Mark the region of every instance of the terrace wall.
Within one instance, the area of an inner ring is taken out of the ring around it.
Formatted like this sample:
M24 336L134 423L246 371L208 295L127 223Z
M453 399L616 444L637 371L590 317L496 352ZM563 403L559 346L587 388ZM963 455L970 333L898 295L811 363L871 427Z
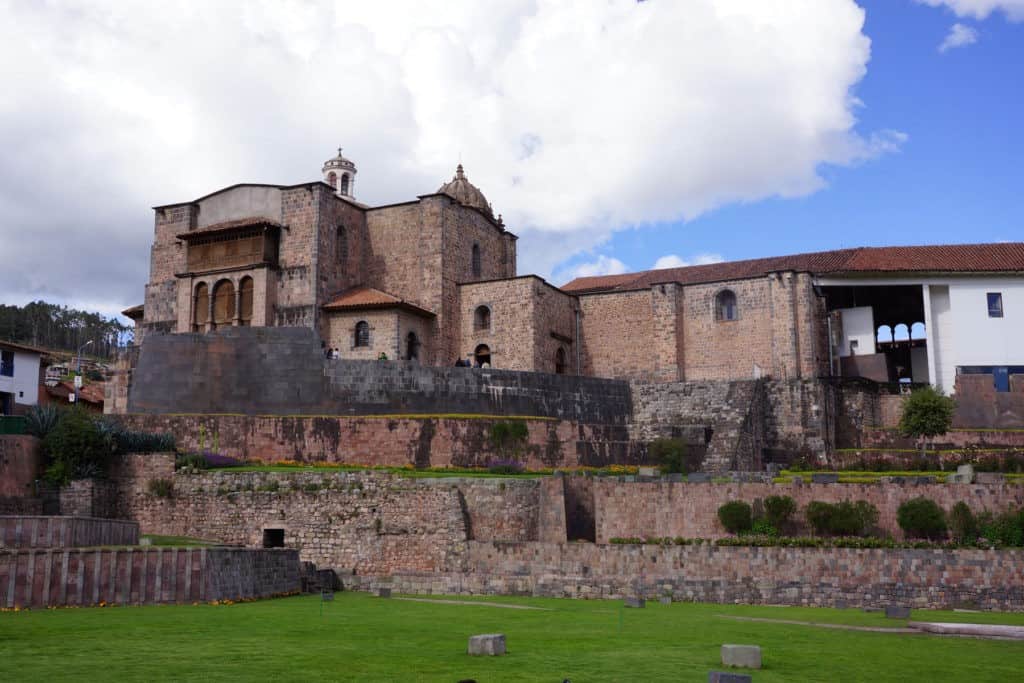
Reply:
M1024 564L1024 551L956 550L760 548L756 547L678 546L470 542L466 572L437 574L397 573L390 581L397 592L428 593L506 594L585 598L659 597L668 594L677 601L814 606L882 606L895 603L928 609L960 607L1006 611L1024 610L1024 587L1019 580Z
M207 334L146 335L128 391L127 410L131 413L167 414L233 413L251 415L306 415L451 414L509 415L549 417L591 424L625 424L631 412L629 384L616 380L504 370L424 366L412 361L384 361L324 360L319 338L312 329L295 327L234 327Z
M492 460L511 457L495 450L490 437L492 427L499 419L374 417L202 415L126 415L116 418L130 429L175 435L178 448L191 451L212 450L232 457L270 462L285 460L395 466L485 466ZM631 443L626 427L576 424L557 420L525 420L529 435L525 449L518 456L528 468L573 467L584 465L599 466L610 463L641 463L646 453L641 444Z
M896 520L896 512L901 503L919 496L929 497L948 511L956 502L965 501L975 513L983 511L999 512L1024 506L1024 486L1013 484L809 484L734 483L730 484L658 482L637 482L627 483L606 479L594 479L596 539L599 544L617 537L660 537L717 538L729 535L717 519L717 508L733 499L750 503L774 495L787 495L793 498L799 509L795 517L798 523L802 520L802 510L813 500L835 503L845 501L866 500L879 509L878 527L885 534L902 539L902 532Z
M38 516L0 516L0 548L54 548L111 545L138 545L139 525L132 521L78 517Z
M95 549L73 548L58 550L22 550L0 551L0 605L6 607L89 606L103 603L129 605L263 598L298 591L300 587L298 552L290 549L259 550L235 548L190 549L186 548L161 548Z

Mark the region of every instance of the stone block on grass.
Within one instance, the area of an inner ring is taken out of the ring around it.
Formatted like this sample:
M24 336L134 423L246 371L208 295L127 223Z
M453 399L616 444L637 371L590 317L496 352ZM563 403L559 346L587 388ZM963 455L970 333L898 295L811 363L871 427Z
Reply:
M748 674L743 674L714 671L708 673L708 683L752 683L752 677Z
M701 472L695 472L687 475L687 481L690 483L707 483L711 482L712 478L711 473Z
M975 483L985 485L1001 484L1005 482L1005 478L1003 473L993 472L980 472L974 475Z
M504 634L482 634L469 637L467 654L478 656L493 656L504 655L506 652L506 638Z
M761 647L754 645L728 644L721 645L721 657L723 666L760 669L762 664L761 653Z
M911 611L909 607L893 605L885 606L885 614L886 618L897 619L909 619Z
M624 602L624 606L627 608L645 608L645 601L643 598L627 597Z
M839 475L835 473L813 473L811 478L813 483L832 484L838 483Z
M381 598L391 598L391 588L384 586L380 586L375 588L373 592L374 596Z

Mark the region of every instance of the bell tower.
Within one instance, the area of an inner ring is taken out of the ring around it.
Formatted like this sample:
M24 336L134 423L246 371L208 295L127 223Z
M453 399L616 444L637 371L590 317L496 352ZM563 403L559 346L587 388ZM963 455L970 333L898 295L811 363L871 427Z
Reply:
M333 187L336 194L350 198L354 198L354 184L357 171L355 164L341 154L343 149L339 146L337 155L325 162L322 168L323 181Z

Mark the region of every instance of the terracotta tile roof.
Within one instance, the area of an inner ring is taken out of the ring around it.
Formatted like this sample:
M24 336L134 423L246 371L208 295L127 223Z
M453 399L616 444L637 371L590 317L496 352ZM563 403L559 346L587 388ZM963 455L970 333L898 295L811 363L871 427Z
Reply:
M46 350L26 345L7 341L0 340L0 347L2 347L14 350L45 355L50 354Z
M331 300L323 305L324 310L331 311L360 310L382 308L401 308L420 315L434 316L434 313L402 299L377 289L369 287L356 287L340 293Z
M91 382L82 386L78 394L79 400L89 403L96 404L103 404L105 399L105 383L101 382ZM55 397L66 400L69 394L75 392L74 383L69 381L62 381L52 387L46 387L47 393Z
M955 273L1024 272L1024 243L981 244L885 247L866 247L655 270L626 274L577 278L561 287L564 291L579 294L642 289L661 282L678 282L682 284L696 284L759 277L771 272L789 270L816 274L891 273Z
M283 228L282 224L273 220L263 217L248 217L239 219L212 224L183 233L177 235L177 238L186 240L194 236L231 231L248 227L258 227L263 226L277 228Z

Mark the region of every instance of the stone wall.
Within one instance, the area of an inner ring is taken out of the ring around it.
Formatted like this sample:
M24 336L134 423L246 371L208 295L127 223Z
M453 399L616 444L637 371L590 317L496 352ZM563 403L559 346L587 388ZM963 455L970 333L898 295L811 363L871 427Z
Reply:
M956 376L955 393L957 406L953 421L954 427L967 428L1024 429L1024 375L1009 375L1009 392L996 392L993 377L989 374L968 375L960 374Z
M641 596L651 599L670 594L675 601L812 606L878 607L896 603L920 609L949 609L954 607L1006 611L1024 611L1024 588L1019 579L1024 563L1024 551L765 548L747 547L617 545L471 542L466 572L439 574L398 573L390 580L394 591L416 593L507 594L581 598L617 598Z
M34 482L40 477L42 466L42 457L37 438L25 435L0 435L0 514L7 508L16 506L14 501L32 495Z
M607 465L613 463L641 464L646 452L641 445L631 442L625 427L580 425L554 420L523 420L528 430L528 440L522 450L514 453L496 450L491 440L491 429L501 420L478 418L334 417L264 417L233 415L124 415L116 419L132 430L174 434L178 448L188 451L210 450L241 459L269 462L288 460L373 465L429 467L435 466L484 467L494 460L517 459L530 469Z
M413 362L324 360L317 334L306 328L241 328L230 328L210 334L148 335L141 349L127 399L129 413L233 413L255 415L330 415L407 413L444 413L541 416L594 424L625 424L631 411L629 384L613 380L498 370L423 366Z
M111 518L115 515L116 503L116 489L113 483L107 480L90 478L72 481L59 489L59 499L60 511L62 515L76 517Z
M441 571L460 567L465 555L465 543L471 539L511 541L565 540L564 497L561 478L501 479L456 478L416 479L380 473L295 472L251 473L213 472L196 475L170 474L172 459L164 454L126 456L113 473L118 486L119 518L137 520L143 532L186 536L250 546L263 545L265 529L283 529L285 546L298 549L302 559L326 567L351 569L360 574L386 574L397 568L419 571ZM173 478L173 496L161 499L147 492L146 483L157 476Z
M259 550L235 548L190 549L186 548L163 548L92 549L74 548L59 550L29 551L0 551L0 605L7 607L87 606L96 605L186 604L198 601L257 598L297 592L300 587L297 551L287 549Z
M976 513L984 511L999 512L1024 506L1024 486L1009 484L980 485L976 484L769 484L758 483L706 484L666 482L623 482L605 478L594 480L596 539L599 544L617 537L660 537L717 538L729 535L717 519L717 509L728 501L741 500L750 503L774 495L787 495L793 498L799 508L793 519L801 525L803 533L809 533L803 522L803 509L813 500L832 502L866 500L879 509L878 527L883 533L902 539L902 533L896 521L896 510L902 502L920 496L931 498L948 512L956 502L964 501Z
M40 548L79 547L109 545L137 545L139 536L138 524L132 521L78 517L38 516L1 516L0 521L0 547L9 548Z

